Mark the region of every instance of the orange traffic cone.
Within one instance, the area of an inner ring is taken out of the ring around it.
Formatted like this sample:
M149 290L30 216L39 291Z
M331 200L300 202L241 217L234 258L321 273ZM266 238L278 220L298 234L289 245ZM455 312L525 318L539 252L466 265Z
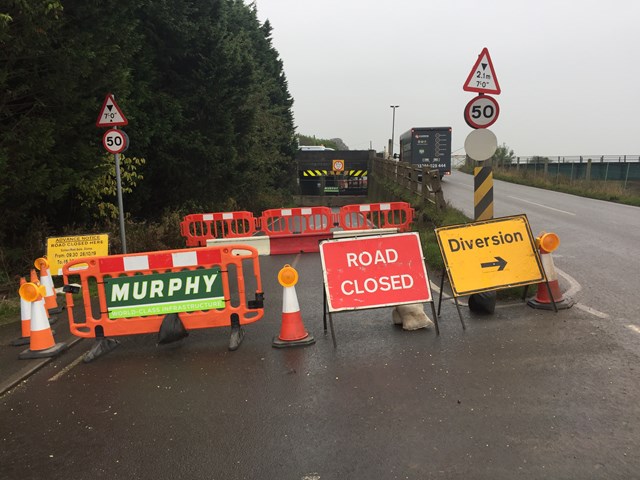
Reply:
M21 296L20 300L21 320L21 337L10 342L10 345L15 346L22 346L30 343L30 330L31 308L31 304L25 300ZM20 287L26 283L26 279L22 276L20 279Z
M45 301L46 310L51 314L56 314L62 312L62 307L58 306L54 283L50 271L48 259L42 257L35 260L34 264L37 269L40 270L40 283L45 286L46 290Z
M45 290L43 286L28 282L22 285L19 290L20 297L31 303L30 340L30 348L22 352L19 356L20 359L30 359L56 356L66 348L66 343L56 343L53 336L47 316L44 300Z
M533 308L549 310L554 310L553 303L557 309L568 309L575 303L572 299L563 297L563 293L560 289L558 278L551 253L559 246L559 238L554 233L543 233L537 239L540 253L540 257L547 281L538 284L536 296L526 303Z
M281 329L279 336L274 338L272 343L273 347L279 348L309 345L315 343L314 337L305 330L302 320L298 301L295 289L295 285L298 279L298 274L296 270L288 264L279 271L278 279L283 288L283 309Z
M35 269L31 269L30 272L30 283L37 285L35 286L40 286L41 284L40 280L38 277L37 272ZM53 325L57 320L56 316L52 317L49 312L46 308L46 305L45 308L46 315L49 321L50 325Z

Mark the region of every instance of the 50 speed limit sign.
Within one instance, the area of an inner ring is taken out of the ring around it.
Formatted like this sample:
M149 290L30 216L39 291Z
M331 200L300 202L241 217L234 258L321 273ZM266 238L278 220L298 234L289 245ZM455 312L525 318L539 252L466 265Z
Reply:
M128 146L128 137L124 131L116 129L111 129L106 131L103 137L103 145L106 150L110 153L115 154L123 152Z
M471 100L465 107L464 115L466 123L472 128L477 129L487 128L493 124L497 120L500 110L497 101L492 97L485 95L479 95Z

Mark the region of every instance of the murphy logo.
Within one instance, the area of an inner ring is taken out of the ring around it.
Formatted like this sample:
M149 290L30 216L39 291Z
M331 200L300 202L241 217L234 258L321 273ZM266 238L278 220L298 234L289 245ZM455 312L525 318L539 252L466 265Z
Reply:
M216 309L224 309L225 305L220 268L171 272L160 274L125 276L105 279L105 289L107 300L108 315L110 319L122 318Z

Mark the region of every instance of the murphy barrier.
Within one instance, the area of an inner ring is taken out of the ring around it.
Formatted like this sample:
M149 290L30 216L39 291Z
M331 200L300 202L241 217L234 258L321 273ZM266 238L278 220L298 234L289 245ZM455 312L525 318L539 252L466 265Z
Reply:
M218 243L232 242L237 238L251 239L252 245L260 245L261 254L278 254L302 252L319 252L318 241L332 238L336 230L350 231L394 228L401 232L409 231L414 217L414 210L407 202L381 203L348 205L335 212L328 206L265 210L259 218L255 218L250 212L230 212L187 215L181 224L181 235L186 238L187 246L203 246Z
M89 338L151 333L158 333L166 315L177 314L186 330L215 327L232 326L232 320L244 324L255 322L263 317L263 294L257 250L247 245L225 246L96 257L69 262L62 268L65 285L79 276L83 297L84 315L77 315L73 301L72 288L65 292L71 333L77 337ZM248 300L246 290L249 283L255 287L255 300ZM97 289L98 305L91 305L90 287Z

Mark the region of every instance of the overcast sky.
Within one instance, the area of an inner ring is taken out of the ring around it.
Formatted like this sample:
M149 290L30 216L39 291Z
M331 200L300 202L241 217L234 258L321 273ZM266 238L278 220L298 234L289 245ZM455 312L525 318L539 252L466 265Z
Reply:
M274 46L280 54L294 104L296 132L326 138L341 137L351 149L383 149L392 135L392 105L398 105L395 121L395 152L400 134L412 127L452 126L454 151L462 153L466 136L471 132L463 117L464 106L476 95L461 88L483 48L488 48L502 93L495 96L500 106L500 116L491 128L500 144L505 143L519 155L640 155L640 0L256 0L260 20L270 19Z

